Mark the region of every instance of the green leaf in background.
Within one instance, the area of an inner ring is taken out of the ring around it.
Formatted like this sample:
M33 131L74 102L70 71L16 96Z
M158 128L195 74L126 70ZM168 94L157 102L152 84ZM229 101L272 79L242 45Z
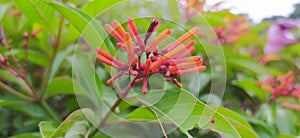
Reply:
M35 133L24 133L17 135L9 137L7 138L41 138L41 135L37 132L33 132Z
M89 15L94 16L95 16L104 10L108 8L113 5L123 1L125 0L95 0L93 1L92 1L83 7L82 10L89 14Z
M49 3L49 5L53 7L67 19L68 19L71 24L81 33L82 33L83 38L87 41L92 48L95 48L101 46L101 48L105 50L106 51L108 51L107 47L104 43L103 37L107 35L104 34L106 34L104 29L103 27L99 25L99 23L94 20L93 19L91 16L77 9L70 7L66 7L66 6L55 3ZM111 41L106 40L105 42L108 43Z
M242 70L244 69L251 72L252 73L257 74L255 75L265 76L269 74L267 69L262 65L256 61L253 61L253 60L240 57L231 57L227 58L228 65L229 64L233 64L231 65L235 67L238 69Z
M277 138L299 138L299 136L288 135L284 134L281 134L276 137Z
M48 65L48 60L46 56L44 55L46 54L40 53L42 52L32 50L28 50L28 61L29 61L35 64L40 66L45 67ZM26 58L25 57L24 51L22 50L13 50L13 53L16 53L14 54L22 59Z
M50 84L52 80L55 75L58 71L59 67L62 65L63 61L65 61L70 54L72 53L74 49L73 47L70 47L65 50L58 53L53 62L52 68L50 74L49 78L49 82Z
M266 98L266 94L256 82L252 80L239 80L234 83L234 85L235 85L245 90L250 96L254 96L258 98L260 101L265 102L269 99Z
M49 97L59 94L74 94L74 91L72 79L69 77L57 77L56 79L55 77L49 85L48 91L47 93L47 97Z
M291 110L283 108L277 105L276 112L275 124L281 134L296 134L296 130L295 126L296 126L299 120L297 115L292 112Z
M5 15L7 8L8 10L9 4L1 4L0 7L0 21L1 23L3 16Z
M53 25L55 22L55 14L54 10L50 7L48 6L46 2L48 2L51 0L13 0L13 1L15 4L22 12L24 14L31 20L39 23L42 25L46 26L50 31L54 31L52 29L54 28Z
M48 136L52 138L61 137L65 137L69 136L73 137L82 136L83 134L87 134L89 128L93 128L86 118L85 114L89 118L93 118L94 116L93 111L92 111L89 109L79 109L81 110L77 110L70 114L59 126L51 135L48 133L46 134L51 136ZM52 130L52 124L47 123L42 126L44 127L50 127ZM50 125L51 126L46 126L46 125Z

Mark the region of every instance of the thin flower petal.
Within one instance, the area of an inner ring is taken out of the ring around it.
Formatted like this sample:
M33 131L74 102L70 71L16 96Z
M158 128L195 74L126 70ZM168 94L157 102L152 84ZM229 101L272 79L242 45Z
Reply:
M154 50L156 50L159 43L160 43L166 39L171 35L171 30L167 29L165 30L161 33L151 42L147 48L147 52L154 52Z
M198 35L196 34L200 32L200 29L197 27L193 27L191 30L176 40L175 42L168 45L161 51L164 53L168 53L166 52L170 51L186 41L192 38L192 37Z
M125 31L123 27L122 26L118 21L114 20L112 23L113 26L117 33L122 37L125 35Z
M106 23L105 28L113 37L115 37L118 41L123 42L123 38L112 28L108 23L107 25Z
M133 37L136 42L139 46L140 48L144 49L145 45L141 37L135 24L133 19L132 18L128 18L128 25L127 27L129 32Z
M197 72L201 72L205 70L206 68L206 66L201 66L197 67L184 70L179 70L175 72L175 75L178 76L182 75L189 74Z
M128 55L128 64L131 65L133 64L135 60L134 45L133 41L132 40L130 35L128 34L130 33L125 33L124 38L125 43L124 41L124 47Z
M153 33L154 32L156 31L160 24L160 19L153 19L147 31L147 33L145 37L144 43L147 44L148 42L148 41Z
M101 49L102 48L97 48L96 50L98 54L102 55L103 56L109 60L117 64L120 68L124 69L127 68L127 65L115 58L108 53Z

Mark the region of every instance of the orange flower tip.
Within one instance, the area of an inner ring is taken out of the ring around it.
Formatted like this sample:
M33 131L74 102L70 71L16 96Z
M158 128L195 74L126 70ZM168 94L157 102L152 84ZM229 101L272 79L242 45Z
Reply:
M131 39L131 37L129 33L127 31L124 35L124 40L125 42Z
M172 32L171 31L170 29L167 29L163 31L162 34L167 35L165 36L170 36Z

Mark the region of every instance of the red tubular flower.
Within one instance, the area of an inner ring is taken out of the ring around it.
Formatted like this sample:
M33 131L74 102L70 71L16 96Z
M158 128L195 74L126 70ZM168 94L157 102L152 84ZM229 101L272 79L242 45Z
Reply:
M128 27L127 25L128 32L126 32L120 23L116 21L112 21L112 26L108 24L105 25L106 30L115 38L119 41L116 45L127 53L128 59L128 63L127 65L103 50L99 48L96 50L98 54L97 56L97 60L115 68L116 69L121 71L115 76L114 76L105 83L110 84L124 74L135 76L128 86L124 91L121 96L126 96L131 88L136 83L142 82L142 91L145 95L147 92L147 87L148 79L149 75L156 73L162 74L166 76L165 80L172 82L179 87L182 87L182 85L175 77L182 75L189 74L197 72L201 72L205 70L206 66L202 65L203 62L201 56L196 56L188 57L195 49L194 47L195 41L189 41L186 45L184 43L195 36L200 31L198 27L195 27L172 43L167 45L162 51L158 51L158 45L165 40L171 35L171 30L167 29L162 32L155 38L150 43L149 41L156 31L161 21L158 19L153 19L148 29L144 40L142 40L141 36L132 18L128 18ZM146 54L146 57L141 55ZM147 61L143 64L142 61Z

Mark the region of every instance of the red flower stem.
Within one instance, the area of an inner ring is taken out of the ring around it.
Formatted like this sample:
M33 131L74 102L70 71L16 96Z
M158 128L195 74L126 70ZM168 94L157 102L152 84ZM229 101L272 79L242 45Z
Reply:
M121 98L125 98L127 96L131 89L134 85L136 81L140 76L140 74L139 74L136 76L135 77L126 88L120 96Z
M142 92L144 94L148 93L147 92L147 84L148 80L146 74L143 78Z
M114 81L124 74L125 72L126 71L122 71L118 73L118 74L106 81L106 85L107 83L108 85L113 83L113 81Z

